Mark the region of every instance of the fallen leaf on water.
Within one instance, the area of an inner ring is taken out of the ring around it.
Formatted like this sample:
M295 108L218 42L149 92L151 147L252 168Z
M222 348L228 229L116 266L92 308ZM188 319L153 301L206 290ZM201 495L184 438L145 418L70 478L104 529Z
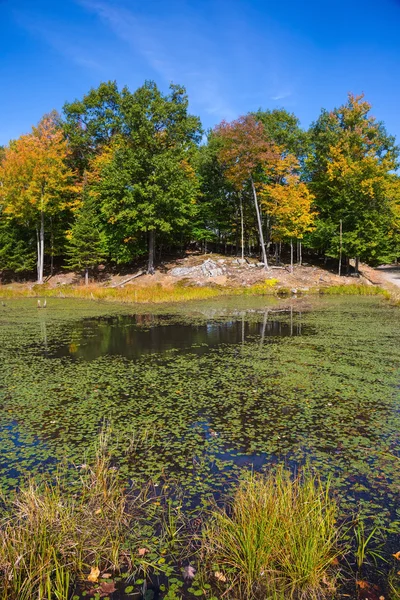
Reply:
M102 582L99 587L100 596L102 597L111 594L116 591L116 588L114 582Z
M98 567L97 566L95 567L91 567L91 571L87 578L88 581L93 582L97 582L100 574L100 571Z

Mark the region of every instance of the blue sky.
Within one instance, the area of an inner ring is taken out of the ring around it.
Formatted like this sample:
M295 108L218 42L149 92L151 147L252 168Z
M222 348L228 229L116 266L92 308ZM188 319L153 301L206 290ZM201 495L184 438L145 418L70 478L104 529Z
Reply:
M147 79L154 79L164 91L171 81L185 85L189 94L191 111L199 116L206 128L258 108L284 107L298 116L305 127L318 117L321 107L330 109L344 102L349 91L364 93L373 106L373 113L400 140L400 0L338 0L334 2L307 0L162 0L0 0L0 145L26 132L50 109L61 110L63 103L78 98L102 81L115 79L121 87L126 84L132 91Z

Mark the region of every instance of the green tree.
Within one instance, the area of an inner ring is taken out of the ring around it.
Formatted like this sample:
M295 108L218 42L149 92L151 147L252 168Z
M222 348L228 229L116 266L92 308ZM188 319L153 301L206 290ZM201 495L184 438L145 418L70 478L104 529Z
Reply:
M15 219L0 213L0 271L11 271L17 273L30 271L34 268L36 260L36 241L31 229L21 224Z
M63 108L64 119L63 127L70 149L70 160L72 165L82 176L89 166L90 161L106 146L110 144L115 135L122 131L122 118L120 108L122 95L115 81L102 82L97 88L92 89L81 99L65 104Z
M93 270L105 257L104 240L100 228L98 216L93 198L88 194L84 192L84 198L82 204L76 213L74 222L72 228L68 233L68 242L66 250L67 257L66 264L67 268L74 270L84 271L85 275L85 284L88 285L89 277L89 270Z
M124 90L121 102L121 111L123 122L123 133L114 138L114 143L95 161L99 176L94 188L99 197L104 217L114 233L114 242L125 248L118 252L121 263L130 259L128 248L137 249L140 237L144 234L147 238L148 260L148 273L154 273L154 260L156 235L168 235L180 231L188 225L194 213L198 188L198 180L192 163L200 140L201 131L199 119L188 114L188 100L184 88L171 84L169 94L165 95L160 92L154 82L147 82L133 94Z
M235 236L238 229L237 223L238 211L238 195L234 188L225 175L225 171L218 159L218 155L222 141L211 131L208 135L207 144L200 147L197 160L197 172L199 177L200 189L197 205L197 210L193 222L193 231L194 239L203 243L205 248L208 241L226 246L236 241Z
M254 114L255 118L263 124L266 137L272 143L280 147L282 151L285 155L290 154L294 155L298 160L302 161L307 155L309 147L309 140L308 133L301 128L299 120L295 115L282 108L281 109L265 110L260 109Z

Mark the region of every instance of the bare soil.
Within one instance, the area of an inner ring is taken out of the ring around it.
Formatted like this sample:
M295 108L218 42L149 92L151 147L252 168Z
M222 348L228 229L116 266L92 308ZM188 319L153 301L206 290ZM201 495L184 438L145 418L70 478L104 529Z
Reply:
M143 270L143 274L128 282L139 287L157 284L164 286L169 286L179 282L203 286L215 285L240 287L252 285L270 279L276 279L278 287L294 290L302 290L306 291L311 288L320 288L336 285L345 285L357 283L387 287L395 284L392 278L400 285L400 269L393 273L393 268L381 269L374 269L363 264L360 265L360 276L350 275L338 276L336 270L337 266L320 264L316 261L312 264L306 262L301 266L295 264L292 273L289 265L282 264L277 267L272 263L269 269L265 270L256 259L248 258L243 262L236 257L229 257L213 253L208 254L188 253L185 257L167 260L158 264L154 275L145 275L145 264L140 264L130 270L125 269L110 271L102 266L90 280L102 286L111 287L122 285L129 280L136 274ZM176 276L171 274L172 269L179 267L194 267L202 265L206 260L210 260L225 271L223 275L211 277L201 276L197 272L183 276ZM83 275L63 271L55 274L46 280L48 287L59 287L67 285L84 285ZM34 280L11 281L13 287L26 286L30 287L35 284Z

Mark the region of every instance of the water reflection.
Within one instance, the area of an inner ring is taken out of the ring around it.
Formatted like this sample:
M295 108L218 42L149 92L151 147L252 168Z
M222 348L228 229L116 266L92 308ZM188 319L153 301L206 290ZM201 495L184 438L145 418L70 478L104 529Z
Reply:
M268 337L281 337L303 335L299 314L289 310L286 315L276 315L278 311L266 310L260 320L248 320L248 315L245 311L240 315L236 315L229 320L219 321L212 321L197 325L177 323L164 316L162 322L156 315L143 315L108 317L81 320L68 328L67 341L50 353L56 357L68 356L90 361L105 355L117 355L132 359L145 355L155 353L161 354L173 351L184 351L200 354L207 352L209 348L225 344L243 344L250 339L260 339L260 348ZM47 347L46 330L42 323L41 330L43 345Z

